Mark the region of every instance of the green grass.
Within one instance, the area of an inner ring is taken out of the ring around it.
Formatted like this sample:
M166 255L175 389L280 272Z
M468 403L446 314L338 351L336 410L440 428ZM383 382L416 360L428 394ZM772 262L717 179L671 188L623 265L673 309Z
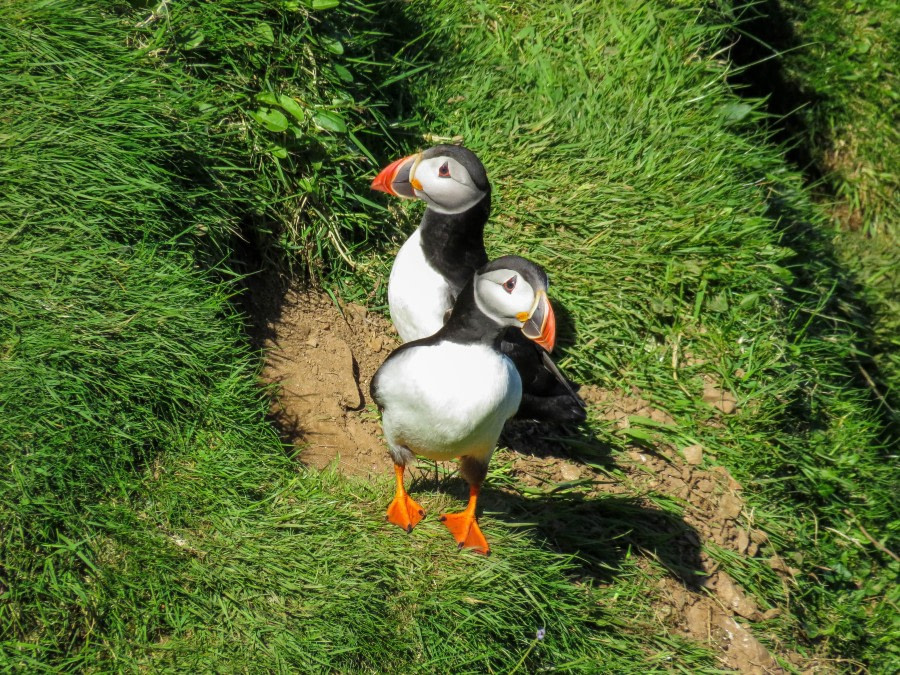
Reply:
M790 130L802 136L795 140L814 169L823 179L827 192L835 199L833 215L845 226L871 235L896 234L900 213L895 194L900 190L900 161L893 150L900 141L896 120L900 98L897 76L897 45L900 38L900 16L895 3L879 0L866 2L826 0L811 2L787 0L757 3L744 8L742 17L748 42L761 42L757 56L771 56L766 72L778 81L772 83L782 100L771 102L783 113L791 113L786 122Z
M750 64L734 79L755 95L767 95L767 108L777 116L769 122L791 147L790 158L803 170L813 194L833 226L834 253L844 271L845 281L865 303L867 316L861 317L861 327L867 335L872 363L865 365L865 377L884 405L897 411L900 386L900 294L900 268L895 261L899 240L900 209L896 196L900 186L900 162L894 149L900 142L900 132L895 121L898 115L897 43L900 38L900 15L894 2L857 2L770 0L741 7L739 36L732 52L741 64Z
M706 647L672 635L653 611L657 578L672 572L671 540L683 527L680 503L656 493L585 498L576 487L551 496L519 492L487 502L494 557L456 555L437 521L426 521L412 537L397 536L380 517L391 488L300 469L264 418L267 405L233 300L236 274L269 264L328 281L344 295L382 308L390 238L416 218L415 205L398 218L373 202L366 185L382 159L426 144L418 134L459 135L484 158L495 187L496 213L487 235L491 253L519 252L547 265L566 316L563 364L581 380L612 389L633 387L673 416L677 425L645 431L654 441L678 448L697 441L742 482L753 520L772 540L760 558L743 559L713 547L707 551L761 603L787 610L756 633L805 654L890 672L897 657L895 565L863 533L896 550L895 457L885 415L854 367L864 348L858 306L823 235L825 218L765 132L760 108L735 97L726 87L728 64L716 56L728 30L688 3L518 4L432 1L412 4L345 2L335 9L309 12L305 3L183 3L105 15L92 3L9 3L0 7L0 89L9 109L0 141L5 189L0 197L0 450L6 470L0 488L0 665L25 670L220 670L466 672L556 669L585 672L714 671L721 665ZM713 376L737 394L739 412L724 418L700 401L703 374ZM625 478L615 460L638 440L594 419L590 430L613 451L610 476ZM763 561L777 551L802 571L795 586L784 586ZM444 508L449 498L425 485L419 494L431 512ZM569 516L572 529L553 537L550 532ZM490 479L510 482L500 461Z
M429 129L442 136L460 134L485 160L496 189L497 212L487 237L492 253L513 252L533 257L550 269L556 296L571 316L573 344L564 351L563 365L586 381L613 388L634 387L676 418L676 428L658 431L658 440L680 448L698 440L742 481L756 521L771 534L775 549L803 563L804 575L789 595L760 559L745 561L752 573L725 567L739 578L757 580L750 587L761 600L791 606L774 630L806 653L821 651L883 664L893 652L896 597L889 584L898 566L870 543L859 527L890 547L896 547L897 512L891 486L897 470L889 419L856 370L865 349L859 300L839 284L843 273L830 248L824 217L766 134L761 106L734 98L725 87L727 65L709 59L725 34L691 9L627 3L601 8L522 5L515 12L487 2L468 10L452 2L436 2L415 11L433 18L443 65L415 83ZM741 411L723 419L699 401L704 374L736 393ZM622 448L630 439L598 428L601 439Z

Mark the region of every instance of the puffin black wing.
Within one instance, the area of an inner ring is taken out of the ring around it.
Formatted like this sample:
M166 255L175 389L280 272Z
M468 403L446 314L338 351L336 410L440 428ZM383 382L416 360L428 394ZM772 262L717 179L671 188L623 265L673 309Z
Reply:
M510 329L504 335L500 347L502 352L513 361L522 379L523 387L522 403L515 417L549 422L582 423L586 418L586 404L576 392L576 387L559 369L545 350L523 336L520 330Z

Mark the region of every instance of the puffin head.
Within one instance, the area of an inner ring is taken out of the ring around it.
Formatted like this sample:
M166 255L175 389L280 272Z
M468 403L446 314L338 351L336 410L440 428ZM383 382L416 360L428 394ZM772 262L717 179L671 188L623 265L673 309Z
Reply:
M403 198L417 198L426 202L430 208L441 213L453 214L464 212L479 202L489 193L490 188L484 167L476 155L464 147L452 145L437 145L423 152L396 160L382 170L371 184L372 189L379 190Z
M551 352L555 344L556 321L555 316L547 295L549 280L544 270L536 264L519 256L503 256L488 263L476 272L474 280L474 293L476 304L483 313L501 325L519 327L525 336L542 346L547 352Z

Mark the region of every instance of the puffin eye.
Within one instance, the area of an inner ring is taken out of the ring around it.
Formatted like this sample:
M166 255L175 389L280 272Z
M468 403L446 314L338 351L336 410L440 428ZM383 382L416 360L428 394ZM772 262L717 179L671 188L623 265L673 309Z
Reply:
M450 178L449 162L446 162L440 166L438 172L438 176L442 178Z
M507 293L511 294L516 287L517 277L513 276L501 285Z

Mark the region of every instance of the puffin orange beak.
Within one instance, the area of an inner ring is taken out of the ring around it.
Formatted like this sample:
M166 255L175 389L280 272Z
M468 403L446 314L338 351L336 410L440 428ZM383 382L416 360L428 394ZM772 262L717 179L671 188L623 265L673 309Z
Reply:
M403 198L417 198L414 189L416 183L412 173L421 158L421 153L396 160L383 169L376 177L371 184L371 189L382 191L391 195Z
M556 323L554 311L544 290L538 290L534 305L530 313L522 313L518 318L523 322L522 331L524 335L543 347L548 352L552 352L555 345L556 333Z

